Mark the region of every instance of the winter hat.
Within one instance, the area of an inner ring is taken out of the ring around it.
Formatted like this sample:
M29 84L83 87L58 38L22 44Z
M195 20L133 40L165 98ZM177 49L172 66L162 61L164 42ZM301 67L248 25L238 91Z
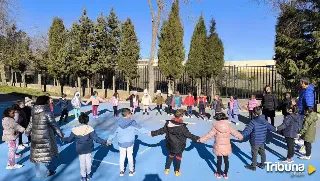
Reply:
M161 94L161 90L157 90L156 94Z
M33 102L32 99L28 98L30 97L25 97L25 103L26 107L27 105L32 103Z
M170 95L174 94L173 93L172 90L169 90L168 93Z
M146 88L144 91L144 94L148 94L148 90Z

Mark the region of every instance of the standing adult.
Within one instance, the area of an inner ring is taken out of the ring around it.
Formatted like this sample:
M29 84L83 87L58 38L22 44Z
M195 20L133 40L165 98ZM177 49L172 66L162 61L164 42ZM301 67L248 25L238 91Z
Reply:
M35 105L31 113L31 119L26 131L26 135L28 136L32 134L31 140L31 144L30 161L35 164L36 173L36 177L44 178L50 176L54 174L57 167L58 157L58 149L56 141L56 134L61 138L65 137L56 122L53 115L50 111L49 104L49 96L39 96L36 101Z
M276 96L271 92L271 88L270 86L266 86L265 89L265 93L262 100L263 113L265 116L265 118L268 122L268 118L270 118L272 126L274 126L275 112L275 111L278 106L278 102Z
M300 79L300 85L301 89L298 101L298 106L300 118L299 124L299 128L302 129L304 117L305 117L305 109L308 107L314 108L315 100L314 90L314 86L311 83L310 79L306 77L304 77ZM305 142L301 139L295 141L297 145L298 144L303 145L304 143Z

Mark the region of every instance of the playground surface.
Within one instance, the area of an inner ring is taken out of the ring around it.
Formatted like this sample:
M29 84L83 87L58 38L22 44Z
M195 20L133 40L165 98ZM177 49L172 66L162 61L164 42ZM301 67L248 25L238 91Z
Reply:
M119 154L117 140L109 147L103 145L95 144L95 149L92 155L93 159L92 170L93 176L92 181L173 181L203 181L216 180L213 174L216 170L216 157L212 152L213 138L204 144L187 141L187 147L184 152L181 167L182 175L176 178L172 165L169 175L164 175L164 168L166 157L168 153L165 146L165 140L164 136L152 137L137 133L134 149L134 155L136 174L132 177L128 177L128 169L123 177L119 177ZM316 141L312 146L312 156L311 160L299 160L296 153L294 158L295 164L305 164L304 176L292 176L287 172L278 173L274 172L267 172L266 168L263 170L258 168L255 172L245 169L243 165L251 164L251 154L250 145L247 139L241 142L232 137L232 150L233 154L229 157L230 165L228 176L230 181L288 181L292 180L302 181L306 180L311 181L316 181L320 180L319 170L308 176L307 169L308 165L313 165L316 169L320 169L320 123L318 123ZM0 181L35 181L39 180L50 181L76 181L80 180L80 173L79 162L74 143L70 144L64 144L57 138L58 143L60 164L55 175L44 179L39 179L35 178L34 164L29 161L30 147L18 152L23 154L21 158L16 160L20 164L24 164L23 168L15 170L6 170L7 156L7 144L3 142L0 143ZM108 103L104 103L99 106L99 119L92 119L91 106L85 106L81 109L90 116L90 120L89 124L94 127L98 135L106 140L117 124L117 119L113 117L112 105ZM265 147L267 156L267 161L273 163L277 162L287 154L285 139L281 136L275 133L269 133L267 143ZM132 116L138 123L150 131L161 128L164 124L163 120L172 119L165 114L157 116L155 110L148 116L138 112ZM214 121L210 122L196 118L184 118L185 122L189 122L188 128L193 134L202 136L210 130ZM61 127L66 137L69 136L72 128L80 124L71 116L69 116L69 122ZM236 130L243 130L248 122L248 113L243 112L240 116L240 123L237 127L233 122L232 125ZM4 109L12 105L13 101L7 101L5 102L0 102L0 112L2 113ZM276 118L276 126L282 123L282 116L278 115ZM128 104L122 104L118 108L128 107ZM59 113L59 108L56 108L54 112ZM74 114L70 110L69 115ZM2 127L0 132L2 136Z

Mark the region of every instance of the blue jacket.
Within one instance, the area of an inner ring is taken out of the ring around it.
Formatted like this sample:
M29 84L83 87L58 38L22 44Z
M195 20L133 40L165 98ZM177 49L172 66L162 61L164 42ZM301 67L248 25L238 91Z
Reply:
M120 147L125 148L131 147L134 143L135 139L135 132L136 130L140 132L141 133L147 134L150 132L139 125L136 122L136 121L129 118L120 118L118 122L118 126L113 134L109 135L108 142L112 142L112 141L117 135L118 139L118 143Z
M62 141L66 143L70 143L74 141L75 139L76 143L76 150L79 155L82 154L87 154L92 152L94 148L93 140L98 143L103 144L103 145L106 144L106 141L97 136L97 135L92 127L87 125L82 125L72 129L72 132L70 136L68 137L63 138Z
M177 95L173 96L172 102L173 100L173 105L175 105L177 107L181 107L182 103L182 96L178 95L180 96L175 96Z
M239 104L238 101L235 100L234 103L233 109L230 109L230 101L228 104L228 109L229 113L232 113L234 115L239 115L240 114L240 110L242 109Z
M301 90L298 102L299 113L300 115L304 115L304 108L309 107L314 107L315 101L314 103L315 98L314 93L314 87L311 83L307 88Z
M286 116L283 122L278 128L279 131L283 130L283 136L291 138L296 138L300 128L299 125L300 120L300 116L297 114L291 114L287 116Z
M64 109L68 110L68 101L69 100L65 99L60 98L57 104L56 105L56 106L60 106L61 108L61 110L66 110Z
M251 145L263 145L265 144L268 130L275 132L276 130L277 129L270 124L269 124L265 118L264 115L261 115L250 122L247 126L242 133L243 137L246 137L250 135L250 141Z

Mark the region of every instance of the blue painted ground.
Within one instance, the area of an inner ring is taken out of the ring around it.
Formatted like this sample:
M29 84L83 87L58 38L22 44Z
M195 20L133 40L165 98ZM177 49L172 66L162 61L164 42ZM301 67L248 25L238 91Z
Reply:
M189 140L187 143L187 147L184 153L181 168L182 174L179 178L174 176L172 167L169 175L165 175L163 171L167 153L163 136L153 138L146 135L137 134L134 150L135 165L137 173L132 177L128 177L128 170L125 177L119 178L119 168L118 164L119 156L118 146L116 142L110 147L95 145L95 149L92 155L94 159L92 171L93 173L93 181L169 181L173 180L190 181L196 181L215 180L213 173L216 169L216 157L212 152L212 145L214 140L209 140L206 144L194 143ZM233 154L229 157L230 163L229 180L246 181L254 181L261 180L270 181L307 180L314 181L319 180L319 172L316 172L310 176L305 172L305 177L291 177L289 173L269 173L265 170L257 169L256 172L249 171L244 168L244 164L251 164L251 155L249 142L240 142L236 140L232 140L232 148ZM75 148L75 144L70 144L62 145L59 140L60 162L56 175L45 179L47 181L55 180L66 181L76 181L80 180L79 161ZM22 168L17 170L5 170L7 159L7 144L2 142L0 145L0 181L27 181L40 180L35 178L34 166L29 160L29 148L21 152L23 154L22 158L18 159L18 163L26 165ZM91 119L90 123L96 130L99 136L106 139L110 133L116 126L116 119L113 118L112 106L109 104L101 104L99 111L100 116L97 120ZM272 134L269 138L266 147L267 161L276 162L286 154L286 146L284 138L276 134ZM164 123L160 121L170 118L166 116L156 116L154 110L150 116L143 116L141 112L133 116L136 121L144 127L150 130L154 130L162 127ZM195 123L187 127L195 134L201 136L208 132L214 122L209 122L196 118L191 119L185 119L185 121ZM317 142L313 144L312 153L312 158L309 162L300 160L295 156L295 163L304 164L306 165L311 164L320 170L320 150L319 141L320 141L319 126L318 125ZM67 125L63 125L62 128L66 136L70 135L71 128L79 124L70 117L70 121ZM247 113L242 113L240 125L234 127L239 130L243 130L247 122ZM0 104L1 113L12 102L4 102ZM282 117L278 116L276 120L277 124L282 123ZM82 110L90 110L90 106L85 106ZM128 106L128 104L123 104L119 108ZM92 119L92 114L88 113ZM56 112L59 112L58 107Z

